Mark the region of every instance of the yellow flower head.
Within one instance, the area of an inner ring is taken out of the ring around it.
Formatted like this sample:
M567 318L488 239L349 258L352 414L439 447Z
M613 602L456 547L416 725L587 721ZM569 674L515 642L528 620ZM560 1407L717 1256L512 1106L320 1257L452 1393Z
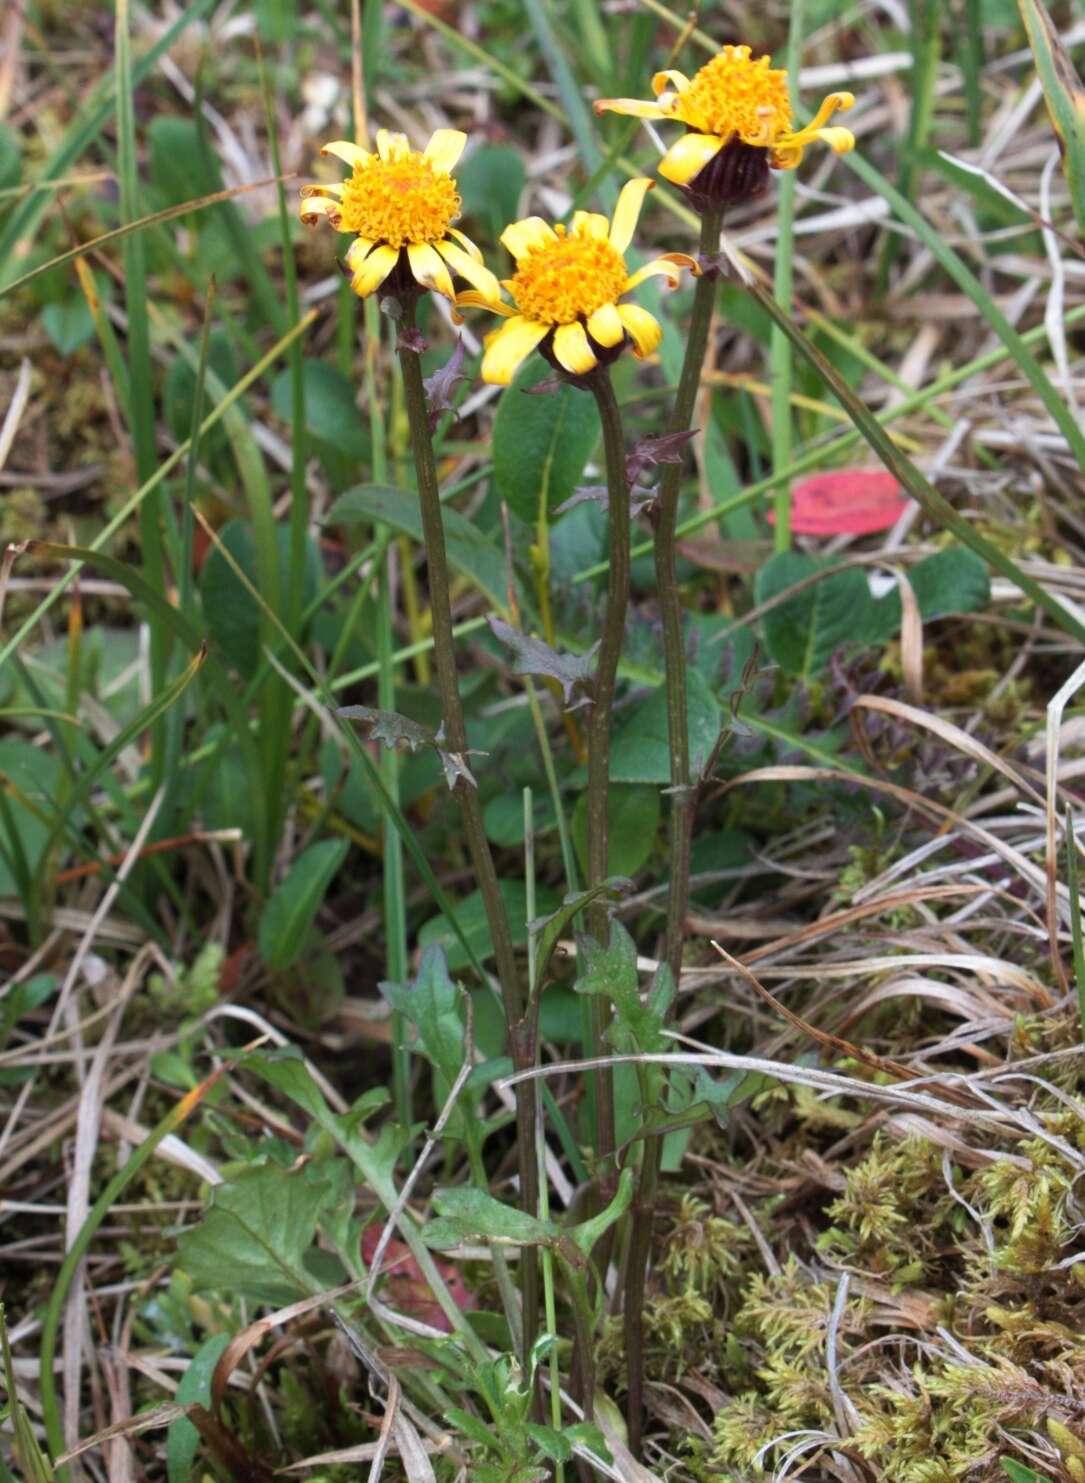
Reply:
M659 167L662 177L724 204L754 195L765 183L768 168L787 170L797 168L808 145L819 140L839 154L854 149L854 135L845 127L828 125L833 113L853 107L854 97L845 91L828 95L809 126L794 130L786 70L770 68L769 57L752 58L750 47L727 45L690 79L674 69L656 74L652 84L657 100L600 99L594 105L597 112L609 111L651 119L673 119L685 123L689 130L667 151ZM729 146L729 158L706 171Z
M516 307L470 292L459 295L457 303L484 306L506 317L506 324L487 337L481 372L484 382L507 385L520 364L537 346L570 375L586 375L619 352L628 338L637 357L643 358L656 348L663 332L657 320L642 307L617 301L652 275L664 275L674 287L683 266L697 272L695 260L683 253L664 254L630 275L624 259L650 180L638 179L628 182L620 194L612 222L602 215L580 211L574 214L570 226L551 226L539 217L528 217L507 227L500 239L517 264L513 278L502 281Z
M324 217L335 230L355 234L345 258L355 292L363 298L374 292L399 267L396 277L411 280L452 300L456 299L450 270L472 284L485 297L496 300L501 296L496 278L483 264L476 244L451 225L460 213L461 200L451 173L466 144L466 134L452 130L436 130L423 152L411 151L405 135L378 130L375 154L351 142L337 141L325 145L320 153L335 156L351 167L352 173L341 185L308 185L302 188L301 220L310 227Z

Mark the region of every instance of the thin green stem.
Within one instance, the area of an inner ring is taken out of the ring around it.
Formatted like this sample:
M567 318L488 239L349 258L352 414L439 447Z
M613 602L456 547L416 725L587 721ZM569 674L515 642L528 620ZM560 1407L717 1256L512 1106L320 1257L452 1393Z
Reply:
M448 568L439 488L420 359L401 337L398 349L416 474L426 551L435 662L444 728L444 745L450 753L467 753L467 733L457 678ZM477 788L461 778L455 788L472 865L485 908L505 1011L510 1053L517 1071L532 1068L535 1055L534 1030L527 1020L527 998L517 967L507 913L485 831ZM535 1099L530 1081L516 1087L516 1124L521 1208L534 1216L538 1206ZM523 1362L526 1370L537 1333L539 1297L538 1253L533 1247L523 1247L520 1262L523 1309ZM409 303L404 314L404 329L413 328L415 304Z
M690 776L686 670L681 603L676 564L676 532L682 464L667 463L662 476L654 548L657 590L663 633L671 777L671 805L669 823L669 883L663 960L677 981L682 959L685 920L688 906L693 791ZM634 1456L640 1449L644 1382L643 1307L661 1154L659 1139L648 1139L645 1145L633 1210L633 1230L626 1281L624 1319L628 1375L628 1433ZM716 281L707 271L697 280L683 365L667 432L683 432L690 427L706 350ZM700 241L701 260L711 259L718 252L723 210L715 209L702 218Z
M793 377L792 350L787 338L774 328L772 332L770 354L772 398L771 414L772 469L775 474L792 462L792 415L791 398ZM775 300L787 311L791 311L794 282L792 229L795 211L795 172L782 172L778 183L776 253L774 287ZM796 103L797 79L805 18L805 0L792 0L786 65L793 109ZM788 551L791 545L791 507L789 486L783 482L775 492L775 550Z
M596 372L591 382L602 424L607 479L610 559L606 603L587 734L588 760L587 805L587 884L590 889L605 880L609 872L608 845L608 811L610 732L617 675L625 633L629 598L631 530L628 483L626 478L624 441L620 412L608 371ZM600 1166L603 1195L617 1173L611 1165L615 1149L613 1078L608 1068L595 1070L595 1154ZM607 1003L601 995L592 999L592 1044L586 1049L589 1057L600 1057L607 1023ZM609 914L602 898L588 909L588 930L604 946L609 932Z

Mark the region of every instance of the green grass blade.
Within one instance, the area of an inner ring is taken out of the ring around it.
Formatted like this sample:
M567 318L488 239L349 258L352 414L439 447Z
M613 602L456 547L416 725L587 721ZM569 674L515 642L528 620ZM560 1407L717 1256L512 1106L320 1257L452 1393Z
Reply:
M176 218L204 210L230 200L238 195L278 182L275 176L217 192L134 219L66 251L0 287L0 300L27 286L36 279L78 258L92 255L117 242L123 241L148 228L161 226Z
M16 207L0 235L0 292L7 281L9 270L19 262L18 244L32 235L50 203L50 196L45 187L56 183L83 154L109 120L113 111L115 80L111 74L99 84L86 107L82 110L39 177L32 194ZM131 84L136 87L149 75L161 57L167 54L190 24L204 19L215 7L217 0L191 0L176 19L131 69Z
M898 179L898 190L906 200L915 200L923 152L927 147L933 122L935 105L935 86L941 49L941 0L911 0L910 7L913 62L910 81L911 107L909 129ZM897 233L890 231L885 238L878 271L879 292L884 294L889 280L889 274L900 247L900 239Z
M1080 232L1085 235L1085 89L1042 0L1017 0L1035 62L1053 128L1057 138L1074 214Z
M1083 939L1082 916L1079 889L1077 850L1074 834L1072 813L1068 808L1065 819L1065 830L1067 857L1067 879L1071 916L1072 951L1082 1037L1085 1043L1085 943Z
M1085 433L1072 410L1061 397L1042 366L1029 349L1024 337L1014 329L983 286L963 261L926 219L879 171L860 155L853 153L840 157L872 190L886 199L900 220L914 231L957 285L971 300L1037 394L1070 447L1081 468L1085 470Z

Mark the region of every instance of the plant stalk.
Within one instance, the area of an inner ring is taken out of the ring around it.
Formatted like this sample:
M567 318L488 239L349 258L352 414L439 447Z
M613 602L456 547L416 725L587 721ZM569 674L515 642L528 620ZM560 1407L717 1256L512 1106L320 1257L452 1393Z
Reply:
M682 464L677 462L663 465L654 546L657 591L663 634L671 778L671 806L669 822L669 883L663 959L677 984L681 965L689 892L689 870L694 796L690 776L686 668L680 595L676 565L676 533ZM646 1139L632 1211L632 1233L625 1293L624 1321L628 1374L628 1431L630 1447L636 1457L640 1452L644 1381L644 1302L661 1156L660 1139ZM714 276L707 269L697 280L682 369L667 431L676 434L690 428L706 350L716 285ZM718 254L723 212L719 207L702 216L699 253L703 264Z
M594 372L591 382L602 426L607 477L610 557L606 606L596 667L591 714L587 730L588 755L587 822L588 889L600 884L609 874L608 845L608 809L610 732L617 673L625 632L629 597L631 539L629 493L625 470L625 451L620 412L608 370ZM608 1203L617 1172L613 1166L615 1131L612 1072L603 1067L595 1072L595 1156L599 1163L602 1204ZM607 1001L598 995L591 1002L592 1033L588 1056L599 1057L607 1024ZM605 902L601 899L588 908L587 921L589 932L605 947L609 933L609 916Z
M444 745L450 753L466 753L467 736L457 677L448 569L438 480L419 355L405 343L401 333L398 350L403 379L404 397L415 464L427 563L435 662L445 732ZM461 812L472 868L484 902L505 1012L511 1057L517 1070L531 1069L535 1056L535 1037L526 1021L527 1001L517 968L509 923L485 829L477 789L460 777L454 790ZM516 1086L516 1126L521 1208L534 1216L538 1210L535 1098L530 1080ZM520 1260L523 1313L523 1362L526 1370L537 1334L539 1299L538 1253L534 1247L523 1247ZM414 328L415 303L405 304L404 329Z

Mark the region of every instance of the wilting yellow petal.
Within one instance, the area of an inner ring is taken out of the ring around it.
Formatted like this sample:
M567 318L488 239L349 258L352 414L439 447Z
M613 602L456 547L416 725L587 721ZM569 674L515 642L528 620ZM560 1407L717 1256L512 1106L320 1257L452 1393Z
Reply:
M320 153L326 156L335 156L352 168L364 163L371 158L370 152L361 146L348 141L334 141L322 146Z
M436 249L453 270L475 286L488 302L501 301L501 291L499 283L495 275L479 261L452 242L446 239L435 244Z
M596 310L588 317L587 324L588 333L597 344L609 348L621 343L625 333L617 307L613 304L605 304Z
M659 173L666 179L678 185L687 185L720 150L724 142L718 136L695 133L686 133L665 154L659 165Z
M339 201L330 197L317 196L303 198L299 210L299 218L306 226L313 226L323 217L338 231L341 205Z
M467 135L460 131L439 128L432 136L423 153L424 157L436 168L450 174L457 163L467 142Z
M553 228L540 217L532 216L511 224L503 231L499 240L517 261L524 256L533 248L556 239Z
M316 197L329 197L342 198L343 184L332 184L312 183L301 186L300 193L302 200Z
M656 349L662 337L662 328L654 316L640 306L631 304L620 304L618 308L618 313L625 328L634 343L634 351L638 358L644 358Z
M561 365L569 372L575 374L584 374L594 369L597 364L597 358L589 343L584 325L578 321L573 323L559 326L555 332L553 344L554 355Z
M415 279L426 288L436 291L452 301L455 297L455 290L446 265L434 247L428 243L409 243L406 249L411 272Z
M650 119L660 119L668 116L658 103L642 100L623 98L597 99L593 104L594 111L598 114L609 111L628 116Z
M627 182L620 192L609 231L609 242L617 252L624 254L632 239L645 196L654 184L650 178L636 178Z
M509 318L506 324L486 338L481 370L482 379L489 384L507 385L522 362L546 336L550 327L518 315Z
M669 281L669 285L672 289L678 285L682 268L688 269L696 275L700 272L696 260L686 254L674 253L664 255L647 263L635 272L628 280L624 291L629 292L652 276L665 276Z
M679 71L671 69L667 69L654 74L652 81L652 88L657 97L664 92L669 83L677 93L682 93L688 90L690 83L686 75Z
M360 297L365 298L381 285L395 266L399 256L399 251L387 245L377 246L367 257L357 262L351 280L352 289Z

